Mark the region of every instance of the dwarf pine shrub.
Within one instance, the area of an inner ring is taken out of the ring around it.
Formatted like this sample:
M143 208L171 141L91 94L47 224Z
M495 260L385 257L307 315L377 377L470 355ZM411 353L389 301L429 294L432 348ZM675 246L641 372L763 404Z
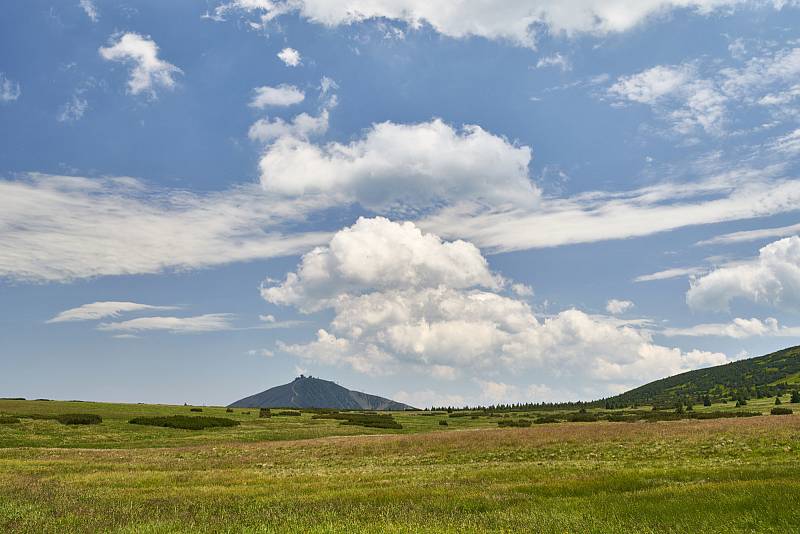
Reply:
M777 407L775 407L770 410L771 415L789 415L793 413L793 410L789 408Z
M173 416L155 416L151 417L147 416L133 418L128 422L132 424L154 426L169 428L195 430L201 430L206 428L221 427L231 427L240 425L239 421L226 418L203 416L193 416L175 415Z
M62 414L55 417L55 420L62 424L69 425L87 425L98 424L102 422L102 418L100 416L93 414Z

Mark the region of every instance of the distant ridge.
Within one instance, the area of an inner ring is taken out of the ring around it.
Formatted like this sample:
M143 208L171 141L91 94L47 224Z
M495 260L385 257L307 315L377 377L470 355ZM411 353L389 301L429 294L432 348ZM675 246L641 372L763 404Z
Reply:
M313 408L352 409L390 411L415 409L408 405L381 397L347 389L331 381L301 375L288 384L274 387L232 403L229 407L248 408Z
M732 400L771 396L797 389L800 384L800 346L794 346L767 355L735 361L730 363L686 372L652 382L615 396L594 403L600 405L604 403L620 406L639 404L670 404L682 400L692 400L696 402L705 395L715 400L727 399Z

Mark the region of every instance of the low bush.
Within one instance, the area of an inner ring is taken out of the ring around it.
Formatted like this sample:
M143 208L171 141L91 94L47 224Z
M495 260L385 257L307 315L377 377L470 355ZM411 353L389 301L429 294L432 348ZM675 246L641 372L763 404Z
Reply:
M259 418L271 418L272 416L271 410L268 408L261 408L259 412Z
M130 424L165 427L169 428L195 430L199 430L216 427L230 427L237 426L241 423L232 419L206 416L193 416L176 415L172 416L146 416L134 418L128 421Z
M584 412L579 412L567 415L567 420L571 422L595 422L599 420L596 415Z
M231 408L227 408L226 411L226 413L232 413L235 411Z
M540 417L539 417L532 422L535 424L543 424L556 423L560 422L560 420L552 416L542 416Z
M202 408L198 408L194 407L189 409L191 410L189 411L194 412L202 412L203 410Z
M789 415L793 413L793 410L789 408L775 407L771 409L770 413L773 415Z
M301 412L299 411L286 410L275 413L274 415L281 416L301 416Z
M98 424L102 422L102 418L100 416L92 414L62 414L54 417L60 424L71 425L87 425Z
M27 400L23 397L3 397L5 398L0 398L0 400L7 401L22 401Z
M506 419L498 421L498 427L531 427L531 421L527 419L520 419L516 420L512 419L505 420Z
M0 424L13 424L20 423L20 419L16 417L6 416L0 416Z
M316 419L329 419L340 420L342 425L351 425L368 427L373 428L398 429L403 429L402 425L395 420L392 415L376 414L343 413L339 412L337 413L316 414L311 418Z
M446 420L439 420L438 424L441 426L448 426L448 421Z

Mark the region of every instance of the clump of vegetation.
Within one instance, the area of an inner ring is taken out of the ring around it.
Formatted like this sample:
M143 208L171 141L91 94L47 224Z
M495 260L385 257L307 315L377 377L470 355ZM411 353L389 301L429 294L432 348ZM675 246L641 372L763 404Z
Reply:
M795 403L800 403L800 391L796 390L792 390L790 402L794 404Z
M232 413L235 411L231 408L227 408L226 411L226 413Z
M259 412L259 418L271 418L272 416L271 410L268 408L261 408Z
M191 410L189 411L194 412L201 412L204 410L201 408L193 407L189 409Z
M531 421L527 419L521 419L516 420L512 419L505 419L498 421L498 427L531 427Z
M446 420L439 420L438 424L441 426L448 426L448 421Z
M13 424L20 423L20 419L16 417L6 416L0 416L0 424Z
M170 428L194 430L201 430L206 428L221 427L230 427L237 426L241 423L232 419L206 416L193 416L175 415L173 416L147 416L137 417L129 420L129 424L156 426Z
M62 414L54 417L59 423L67 425L87 425L98 424L102 422L102 418L100 416L93 414Z
M782 403L779 396L776 396L775 400L774 405L781 405Z
M592 414L588 413L584 412L573 413L566 416L567 420L571 422L594 422L598 421L597 415Z
M4 398L0 398L0 400L7 401L22 401L27 400L23 397L2 397Z
M301 416L301 411L285 410L283 411L278 412L274 415L281 416Z
M791 415L793 412L793 410L789 408L777 407L773 407L775 408L772 408L770 413L773 415Z
M560 422L560 420L552 416L541 416L543 417L539 417L532 422L535 424L541 424L556 423Z
M402 425L395 420L392 415L384 414L367 414L334 412L336 413L326 413L314 415L312 419L332 419L342 421L341 425L353 425L374 428L397 429L403 429Z

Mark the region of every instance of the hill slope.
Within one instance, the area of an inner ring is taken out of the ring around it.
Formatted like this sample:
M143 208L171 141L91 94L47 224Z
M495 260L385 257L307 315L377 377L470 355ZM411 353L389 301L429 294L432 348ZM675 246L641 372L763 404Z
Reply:
M774 395L778 392L796 388L800 380L800 346L795 346L763 356L736 361L731 363L687 372L652 382L605 400L613 405L626 406L634 404L673 404L680 400L692 400L696 402L704 395L708 395L713 399L732 399Z
M411 406L381 397L347 389L333 382L316 378L300 376L290 383L274 387L232 403L230 407L274 408L283 407L306 408L357 409L370 410L398 410L413 409Z

